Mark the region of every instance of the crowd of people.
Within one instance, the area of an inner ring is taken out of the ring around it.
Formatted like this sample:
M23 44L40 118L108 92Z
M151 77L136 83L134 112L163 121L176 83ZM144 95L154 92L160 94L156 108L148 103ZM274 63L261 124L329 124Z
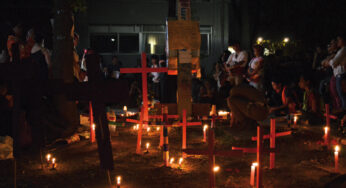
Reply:
M345 35L340 35L329 43L326 50L318 46L312 58L288 61L280 59L279 55L263 56L264 48L260 43L253 45L251 52L242 49L239 41L233 41L230 45L235 52L225 50L215 64L212 76L199 78L193 75L192 82L192 100L196 103L209 103L216 104L219 109L230 109L235 115L232 121L235 125L244 122L241 117L246 113L248 118L253 120L256 115L250 112L249 106L259 107L265 112L262 116L282 116L297 113L303 114L302 118L308 120L310 124L319 124L323 118L322 113L325 104L330 104L333 113L343 115L346 105L346 87L345 70L346 62ZM13 27L13 34L9 35L6 48L1 47L0 63L6 62L31 61L38 65L42 79L47 79L51 65L51 51L45 47L45 38L39 29L33 28L29 29L23 41L23 27L20 23ZM150 94L154 100L165 102L168 94L167 89L171 87L167 85L167 73L151 72L149 78ZM80 59L76 49L80 37L75 33L73 38L74 50L73 72L76 82L88 81L84 55ZM120 69L123 65L117 56L112 56L112 64L106 65L100 59L100 68L104 75L105 79L120 79L126 76L120 74ZM141 100L140 76L130 83L130 95L133 106L139 105ZM165 56L152 55L150 59L150 68L167 67Z

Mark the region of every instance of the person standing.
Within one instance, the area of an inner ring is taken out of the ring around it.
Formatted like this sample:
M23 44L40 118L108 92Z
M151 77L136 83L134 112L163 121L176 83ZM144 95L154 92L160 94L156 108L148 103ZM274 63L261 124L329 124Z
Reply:
M153 83L153 87L154 97L157 101L158 100L160 99L160 74L157 72L151 72L152 79ZM159 68L159 63L158 65L159 59L157 55L152 55L151 60L151 64L152 62L151 68Z

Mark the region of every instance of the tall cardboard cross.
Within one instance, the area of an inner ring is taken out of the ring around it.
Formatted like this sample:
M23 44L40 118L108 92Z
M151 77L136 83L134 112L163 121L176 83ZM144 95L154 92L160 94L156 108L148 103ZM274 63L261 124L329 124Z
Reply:
M232 151L234 150L228 151L216 151L215 148L215 139L214 128L210 128L208 132L208 149L206 150L200 150L188 149L184 149L183 152L189 155L207 155L209 160L209 188L214 188L216 187L215 182L215 176L214 172L215 162L215 156L227 156L231 157L236 156L242 156L244 152L240 151Z
M120 69L120 73L141 73L142 75L142 96L144 112L143 121L147 121L149 120L148 113L148 91L147 78L147 74L153 72L168 72L168 68L147 68L147 61L146 54L143 52L141 55L141 61L142 67L140 68L122 68Z

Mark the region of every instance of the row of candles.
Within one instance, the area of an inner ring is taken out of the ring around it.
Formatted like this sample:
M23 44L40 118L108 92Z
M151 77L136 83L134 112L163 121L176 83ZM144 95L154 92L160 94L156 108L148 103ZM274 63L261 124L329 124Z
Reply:
M56 158L54 157L49 153L46 155L47 166L50 167L48 166L52 165L52 168L50 169L55 169L56 167Z

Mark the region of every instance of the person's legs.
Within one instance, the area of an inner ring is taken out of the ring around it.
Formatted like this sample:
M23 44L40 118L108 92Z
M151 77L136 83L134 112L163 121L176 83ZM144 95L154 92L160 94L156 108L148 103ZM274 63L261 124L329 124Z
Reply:
M336 90L341 103L340 102L341 106L340 104L341 109L345 109L346 101L345 97L342 91L341 84L341 80L342 82L343 75L340 75L336 76Z
M336 86L336 78L333 76L330 80L330 88L331 98L334 110L335 109L339 109L341 107L340 103L341 104L339 97L337 93Z
M258 121L261 121L267 118L268 114L268 109L266 105L262 103L260 103L252 102L245 98L239 97L230 97L229 99L229 103L232 111L232 113L234 108L236 111L232 114L235 115L237 119L238 118L239 121L242 121L247 118Z

